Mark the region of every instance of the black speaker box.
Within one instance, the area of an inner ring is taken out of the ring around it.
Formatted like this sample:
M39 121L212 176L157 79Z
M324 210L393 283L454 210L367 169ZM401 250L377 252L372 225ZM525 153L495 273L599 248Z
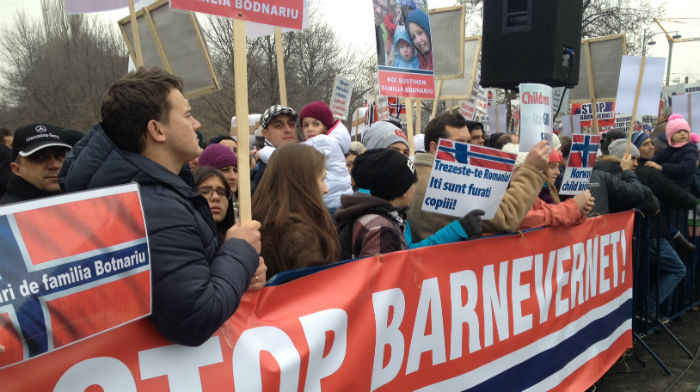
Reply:
M483 20L481 77L480 84L485 87L516 88L519 83L541 83L556 87L577 85L579 78L579 71L582 13L582 0L485 0L483 7Z

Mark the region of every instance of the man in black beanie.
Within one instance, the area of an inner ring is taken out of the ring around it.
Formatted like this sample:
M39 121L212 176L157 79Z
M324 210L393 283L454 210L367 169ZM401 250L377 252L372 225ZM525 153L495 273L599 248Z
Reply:
M484 211L474 210L461 219L454 221L433 235L418 243L412 241L405 213L415 194L415 183L417 179L413 162L404 155L396 151L388 149L372 149L356 158L351 174L359 188L367 190L370 194L363 192L341 196L341 207L336 211L335 218L339 226L341 247L341 259L359 258L406 249L459 241L475 237L481 234L480 221Z

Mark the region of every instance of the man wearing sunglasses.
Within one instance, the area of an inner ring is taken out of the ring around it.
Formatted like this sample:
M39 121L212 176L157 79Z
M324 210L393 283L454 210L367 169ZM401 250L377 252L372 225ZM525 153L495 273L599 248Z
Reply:
M12 144L12 155L13 161L10 165L12 173L7 184L7 191L0 200L0 204L6 204L55 195L61 193L58 179L58 175L67 153L71 146L66 140L62 132L59 128L49 124L41 123L27 125L17 129Z

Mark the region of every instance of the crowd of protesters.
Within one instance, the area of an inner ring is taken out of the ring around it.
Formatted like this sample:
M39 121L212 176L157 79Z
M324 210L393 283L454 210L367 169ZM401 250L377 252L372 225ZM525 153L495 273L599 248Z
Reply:
M206 340L234 313L245 290L260 290L273 275L296 268L331 264L340 261L424 246L476 239L485 234L500 233L545 226L572 226L596 215L635 208L662 221L670 221L679 210L698 209L697 173L698 147L684 118L665 110L655 131L634 132L628 153L626 134L606 133L590 181L590 189L568 198L556 192L571 148L571 138L555 136L553 146L542 140L528 153L519 152L518 137L513 134L486 134L482 123L467 121L458 113L445 112L430 120L414 156L410 156L409 142L399 122L377 121L363 131L361 140L351 141L350 133L323 102L310 102L299 111L281 104L267 108L259 119L263 146L254 152L250 173L238 172L240 140L223 134L205 144L189 104L182 93L182 79L156 68L141 69L112 84L101 105L101 121L85 134L45 123L28 124L12 132L1 130L4 141L0 146L0 203L4 204L135 181L139 183L151 251L154 324L167 339L183 345L199 345ZM477 209L457 218L421 210L440 138L497 148L518 154L514 174L493 219L482 219L483 211ZM661 304L685 275L685 268L678 254L694 250L681 229L669 224L670 229L654 237L662 275L649 298L649 312L657 313L655 296ZM242 175L251 177L253 221L239 224L238 183Z

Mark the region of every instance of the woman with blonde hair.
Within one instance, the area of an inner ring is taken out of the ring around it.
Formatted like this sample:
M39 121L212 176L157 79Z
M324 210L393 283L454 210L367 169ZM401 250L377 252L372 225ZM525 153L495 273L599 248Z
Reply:
M268 278L282 271L309 266L329 264L337 260L340 252L338 234L332 219L323 201L323 195L329 191L324 182L326 172L324 155L308 145L290 143L278 148L272 156L255 192L252 201L252 218L261 222L262 254L268 268Z

